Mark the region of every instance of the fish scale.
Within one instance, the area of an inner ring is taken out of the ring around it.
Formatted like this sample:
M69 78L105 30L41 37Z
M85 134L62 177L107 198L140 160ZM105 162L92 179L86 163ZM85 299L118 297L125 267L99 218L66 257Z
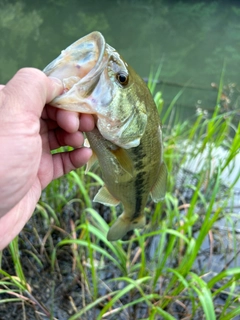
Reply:
M155 103L147 86L141 78L121 57L116 50L107 44L101 33L93 32L77 41L64 50L62 54L46 67L44 71L47 75L57 77L63 81L65 88L63 94L52 100L51 105L62 109L85 113L93 114L97 120L94 130L86 133L93 155L88 164L87 171L97 159L102 172L102 177L105 184L97 193L94 200L109 206L122 203L124 209L122 213L110 228L107 236L108 240L113 241L120 239L129 231L135 228L145 227L145 216L144 211L149 195L156 202L163 200L166 192L167 176L167 169L163 160L163 150L162 133L159 117Z

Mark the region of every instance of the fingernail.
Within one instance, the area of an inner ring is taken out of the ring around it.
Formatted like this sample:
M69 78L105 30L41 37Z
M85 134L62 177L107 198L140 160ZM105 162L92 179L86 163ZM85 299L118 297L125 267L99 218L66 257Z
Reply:
M52 99L53 99L57 96L61 95L63 92L64 88L62 80L61 80L58 78L50 76L49 79L54 82L54 88L52 94Z
M59 86L63 87L63 83L61 79L60 81L60 79L55 77L49 76L49 78L53 81Z

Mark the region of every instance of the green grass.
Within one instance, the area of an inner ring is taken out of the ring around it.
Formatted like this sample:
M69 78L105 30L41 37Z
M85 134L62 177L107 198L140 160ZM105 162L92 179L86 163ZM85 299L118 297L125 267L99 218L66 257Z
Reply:
M40 270L48 266L52 275L57 274L59 278L63 277L62 257L68 255L71 266L71 273L79 275L82 287L82 304L75 305L73 299L74 312L68 319L117 319L120 313L127 319L139 319L138 310L143 306L142 319L176 319L178 313L179 319L215 319L228 320L240 315L239 299L240 269L236 266L223 262L219 273L214 274L210 264L214 254L214 245L218 246L217 240L211 240L218 219L229 221L229 231L232 235L232 245L237 259L239 239L235 232L236 209L229 205L235 183L239 178L240 172L232 184L222 191L222 173L227 166L236 165L235 160L240 148L240 124L234 122L235 112L220 113L219 100L220 92L217 99L214 113L206 117L204 113L197 114L189 121L179 121L174 106L181 92L173 100L167 111L163 115L164 105L161 93L157 92L154 96L162 121L164 136L164 156L169 172L168 190L165 201L155 205L150 201L145 211L149 222L144 231L135 230L133 235L127 241L107 242L106 237L109 226L119 213L118 208L107 208L93 206L92 199L97 190L103 183L97 172L85 175L83 167L52 183L46 190L36 209L30 231L26 227L20 237L16 238L6 250L14 268L11 272L0 268L0 304L7 304L21 303L23 310L25 303L31 303L39 307L42 313L53 319L56 306L54 301L55 285L51 287L52 306L47 308L33 296L30 282L24 273L23 259L26 255L34 268ZM208 153L201 170L193 176L195 180L183 181L182 190L177 189L177 177L189 158L194 159L206 149ZM216 147L223 147L228 153L224 159L215 159L215 165L211 162ZM209 240L207 260L199 267L199 259L202 255L202 245ZM181 199L181 193L184 188L192 192L189 200ZM115 276L105 281L103 274L113 269ZM108 209L108 223L103 218L99 212ZM4 265L5 257L2 253L0 259L0 267ZM186 153L186 143L192 146L190 153ZM220 304L218 300L222 294L227 298ZM154 252L149 253L154 238L155 243ZM71 287L72 283L65 283L65 287ZM30 232L32 241L28 242ZM151 85L151 90L155 90L155 86ZM29 245L24 248L24 241ZM221 77L220 88L223 86Z

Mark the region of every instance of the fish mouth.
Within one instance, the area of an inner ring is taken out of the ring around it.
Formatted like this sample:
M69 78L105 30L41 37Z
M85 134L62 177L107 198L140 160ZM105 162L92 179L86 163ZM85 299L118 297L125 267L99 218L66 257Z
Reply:
M48 76L59 78L63 82L64 90L63 94L52 101L52 104L64 108L64 101L67 96L67 93L77 85L82 97L88 96L94 88L99 79L100 76L107 64L109 59L107 51L105 50L106 46L105 40L101 33L96 31L78 40L62 51L60 55L48 65L44 68L43 72ZM69 104L65 108L65 109L69 110Z
M63 82L64 92L49 103L58 108L81 113L92 114L96 118L96 125L104 138L121 147L127 149L138 146L141 138L145 131L147 120L147 115L143 111L136 113L134 118L132 108L136 110L137 106L133 105L122 113L119 108L122 103L122 90L116 82L116 78L114 66L126 73L128 72L127 65L122 59L116 50L107 44L103 36L100 32L95 31L84 37L78 40L62 51L60 55L47 66L43 71L48 76L59 78Z

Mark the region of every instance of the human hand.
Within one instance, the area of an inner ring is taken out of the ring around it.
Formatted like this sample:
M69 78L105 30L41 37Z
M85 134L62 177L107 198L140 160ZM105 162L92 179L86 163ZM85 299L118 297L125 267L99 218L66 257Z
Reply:
M81 131L91 131L94 126L94 118L90 115L79 114L57 109L46 104L62 92L63 88L59 80L48 77L38 69L26 68L20 70L5 86L0 86L0 212L0 250L4 248L22 229L31 216L40 197L42 190L53 180L85 164L89 159L92 153L91 149L81 147L84 139ZM78 149L68 152L51 155L52 150L64 145L68 145Z

